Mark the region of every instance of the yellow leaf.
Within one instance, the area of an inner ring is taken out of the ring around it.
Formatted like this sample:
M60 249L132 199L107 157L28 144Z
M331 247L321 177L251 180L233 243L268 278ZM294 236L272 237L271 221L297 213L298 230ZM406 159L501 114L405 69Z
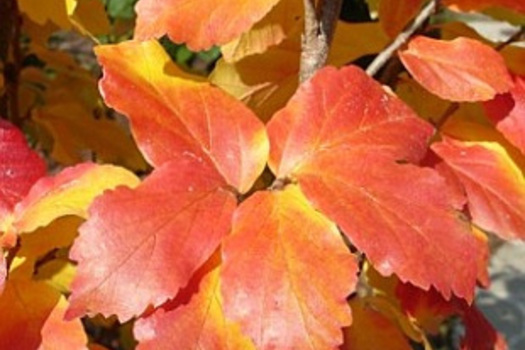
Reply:
M82 34L95 35L105 34L109 32L110 27L103 4L100 0L47 0L44 7L41 0L18 0L20 10L28 16L31 20L40 25L43 26L50 22L62 29L68 30L73 27L80 31Z
M52 155L54 159L63 164L72 165L86 160L83 156L86 151L92 151L96 155L96 159L108 163L118 164L133 170L145 169L147 166L134 142L121 125L114 120L107 119L103 116L97 119L79 103L67 102L48 105L34 111L33 118L36 122L44 127L52 136L54 140Z
M45 25L47 21L51 21L59 27L63 29L70 29L71 27L67 12L66 4L65 0L47 0L44 7L41 0L18 0L19 9L35 22L40 25Z
M288 0L286 1L281 1L260 21L254 25L251 29L229 43L221 47L221 51L226 62L236 62L243 58L252 54L262 53L272 46L277 45L287 38L296 35L302 30L304 21L302 17L304 12L301 0Z
M66 0L67 4L69 19L73 24L82 34L89 35L99 35L108 34L110 30L110 24L105 11L104 4L99 0Z
M134 174L123 168L107 165L100 165L85 163L65 170L54 177L41 178L32 188L28 195L15 208L15 227L19 233L30 232L41 226L45 226L60 216L73 215L85 218L87 214L87 209L94 198L106 190L122 185L133 187L137 186L140 181Z

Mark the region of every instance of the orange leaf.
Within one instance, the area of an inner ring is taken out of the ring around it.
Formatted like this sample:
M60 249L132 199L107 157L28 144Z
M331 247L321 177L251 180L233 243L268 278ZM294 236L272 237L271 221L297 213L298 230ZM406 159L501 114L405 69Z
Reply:
M284 109L277 113L267 126L272 146L269 166L279 178L291 177L296 179L307 197L319 209L338 224L356 247L364 252L378 270L385 275L395 273L404 281L410 281L425 289L434 284L447 298L452 292L470 300L473 295L476 276L476 254L475 242L466 223L462 221L456 211L461 209L464 202L434 170L401 163L419 161L426 152L426 143L433 129L419 118L397 98L388 94L372 79L356 67L347 67L338 71L332 68L323 68L308 82L302 86Z
M191 50L195 51L208 49L214 45L220 45L225 44L246 31L266 15L280 0L252 0L247 2L243 0L202 0L195 2L184 0L140 0L136 6L137 20L135 31L135 38L141 40L157 38L167 34L173 42L186 43ZM195 16L196 10L199 15Z
M380 349L397 350L411 350L412 348L407 338L397 324L364 301L358 298L355 298L349 303L352 308L353 321L352 326L345 330L345 343L341 350L376 350Z
M68 306L67 300L62 295L56 305L42 327L41 331L42 337L42 343L38 350L45 350L68 349L74 350L86 349L87 340L87 336L80 320L68 321L64 321L64 314Z
M186 285L195 271L208 259L230 228L232 214L236 204L236 197L225 189L226 184L210 163L188 156L178 161L168 162L159 167L134 190L121 187L96 199L90 207L89 218L80 229L80 233L71 250L70 257L78 263L77 274L72 285L71 305L67 313L68 318L100 312L105 316L116 314L122 322L142 313L149 305L158 306L176 295L179 289Z
M464 185L469 201L469 208L474 223L486 230L493 232L505 239L516 238L525 238L525 180L521 171L515 164L502 146L494 142L462 142L447 138L444 141L433 145L432 148L456 174Z
M419 11L422 4L423 4L424 0L382 0L379 5L378 16L379 14L379 20L384 31L392 38L396 37L399 33Z
M66 302L60 293L44 282L39 282L19 277L16 273L12 273L6 284L4 292L0 296L0 349L38 349L53 349L62 348L68 343L67 349L84 349L87 342L80 320L69 322L62 320Z
M248 108L231 96L207 83L201 83L182 78L189 76L179 71L157 41L141 42L128 41L118 45L106 46L99 46L96 51L104 70L104 77L101 83L101 90L107 103L130 118L134 135L140 149L150 163L156 167L167 161L187 155L197 158L208 159L212 162L228 183L243 193L248 191L264 168L269 146L264 126Z
M196 274L182 293L184 298L180 298L180 295L172 302L155 311L153 315L140 319L135 323L134 330L135 337L139 342L137 349L142 350L198 349L205 350L256 350L250 340L241 334L239 325L227 320L223 314L219 275L218 260L211 258L212 265L208 262ZM185 304L183 299L188 296L188 292L192 293L190 301Z
M303 85L284 109L278 112L269 123L267 127L271 141L271 150L269 166L278 177L292 175L317 152L340 147L350 149L344 144L349 142L354 150L363 148L376 151L393 160L407 160L413 162L419 161L426 152L428 139L433 133L432 127L418 118L402 101L388 93L376 82L355 66L349 66L338 71L332 67L326 67L317 73L314 80Z
M342 342L341 327L351 324L351 314L345 299L355 288L357 267L353 257L344 243L335 225L313 209L296 186L287 186L283 191L257 192L241 204L235 213L232 234L226 238L223 248L223 263L221 283L225 314L228 318L240 322L243 333L251 337L258 349L333 349Z
M492 99L496 94L508 92L512 85L512 80L508 72L503 59L500 54L488 46L475 40L464 38L458 38L451 41L445 41L419 36L411 40L407 49L399 53L400 58L405 66L415 79L428 90L441 98L453 101L464 102L484 101Z
M497 120L497 129L515 146L525 155L525 77L516 76L514 80L514 86L511 90L510 95L499 95L493 100L486 102L484 106L489 115Z

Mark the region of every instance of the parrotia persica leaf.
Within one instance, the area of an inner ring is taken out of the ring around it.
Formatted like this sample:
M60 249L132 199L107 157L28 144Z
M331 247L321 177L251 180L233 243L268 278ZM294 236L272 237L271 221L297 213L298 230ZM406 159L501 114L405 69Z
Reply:
M508 72L503 59L499 53L490 47L475 40L464 38L458 38L451 41L445 41L419 36L410 41L407 49L399 53L400 59L414 78L418 82L428 90L441 98L453 101L464 102L486 101L492 99L496 94L508 92L512 85L512 80Z
M159 309L151 316L137 320L134 326L134 335L139 342L138 349L143 350L200 349L205 350L256 350L249 339L241 333L239 325L227 320L223 312L222 299L220 292L219 259L212 257L192 278L188 286L173 301ZM191 298L187 303L186 298Z
M352 325L345 330L345 343L340 350L376 350L380 349L399 350L409 350L413 349L408 340L394 319L392 319L381 313L371 305L367 304L366 301L359 298L354 298L350 303L352 311L353 321Z
M510 90L510 94L496 96L494 100L489 101L484 104L485 109L489 115L497 121L497 129L515 146L525 155L525 77L516 76L514 79L514 87Z
M247 192L264 168L268 153L269 146L264 126L249 109L233 97L208 83L192 81L176 67L157 41L142 42L129 41L117 45L99 46L96 51L99 60L103 67L104 75L100 85L105 101L130 119L133 133L139 147L148 161L156 167L172 159L188 155L198 158L209 159L228 183L242 193Z
M345 298L355 290L357 265L334 224L314 209L296 186L287 186L283 191L257 192L241 204L234 214L232 233L225 240L223 247L223 263L221 275L221 286L226 318L240 322L243 333L250 337L258 349L336 349L342 342L341 328L351 323L351 314Z
M135 175L125 169L109 165L99 165L91 163L83 163L71 168L67 168L55 176L45 177L36 182L27 195L15 208L14 226L18 232L30 232L42 226L46 226L58 217L69 215L74 215L85 218L87 214L87 208L95 197L101 194L106 190L114 188L121 185L133 187L137 186L140 181Z
M198 2L194 2L183 0L141 0L136 4L137 19L135 31L135 38L141 40L157 38L167 34L173 42L186 43L191 50L196 51L208 49L214 45L223 45L237 37L247 30L266 15L280 0L252 0L247 2L243 0L202 0ZM195 16L196 11L200 14Z
M279 1L275 7L260 21L254 25L251 29L232 41L225 45L221 46L222 55L225 61L230 62L234 62L253 54L262 53L272 46L277 45L290 36L294 36L303 29L304 24L302 16L304 12L302 0L286 0L284 1Z
M396 291L402 306L410 317L417 320L418 324L426 331L432 334L437 334L440 328L441 322L452 315L456 315L461 317L465 328L465 334L461 342L461 350L507 350L507 345L503 336L497 332L475 305L469 305L463 300L453 298L448 301L444 300L435 290L424 291L409 284L399 284Z
M418 12L424 0L385 0L381 2L380 0L378 13L381 26L385 32L391 37L395 37L409 22Z
M209 161L188 156L165 163L158 168L135 189L121 187L96 199L90 207L89 216L71 250L70 257L78 263L77 274L72 285L71 305L66 315L70 318L87 314L93 315L99 312L106 316L116 314L122 322L142 313L149 305L158 306L176 295L181 287L186 286L192 275L211 255L230 228L232 215L236 205L236 199L232 192L225 189L227 185Z
M39 349L46 350L66 348L71 349L85 349L87 338L79 320L69 321L63 321L64 310L67 304L65 298L48 284L42 281L35 281L20 276L16 273L12 273L6 284L4 292L0 296L0 349Z
M461 209L464 203L435 170L402 163L419 161L426 151L426 143L432 132L430 125L420 119L397 98L384 91L381 86L356 67L347 67L338 71L333 68L324 68L300 88L284 109L277 113L267 126L272 147L269 166L279 178L290 177L298 182L306 197L320 210L337 223L357 248L364 252L376 268L384 275L395 273L404 281L409 281L425 289L433 285L448 298L452 292L468 299L472 298L476 277L476 254L475 242L467 224L460 219L456 211Z
M107 34L109 30L109 24L102 1L98 0L49 0L48 6L42 6L38 0L17 0L21 11L25 13L30 19L43 26L48 20L63 29L69 29L73 26L82 33L94 35Z
M493 232L504 239L517 238L525 239L525 180L522 172L513 161L502 146L494 142L462 142L447 138L442 142L434 144L432 148L456 174L464 186L469 200L468 205L474 223L484 229Z
M27 193L33 184L41 177L45 175L46 171L45 162L39 157L37 153L30 149L23 134L15 126L4 120L0 120L0 220L2 215L12 210L15 204L19 202Z

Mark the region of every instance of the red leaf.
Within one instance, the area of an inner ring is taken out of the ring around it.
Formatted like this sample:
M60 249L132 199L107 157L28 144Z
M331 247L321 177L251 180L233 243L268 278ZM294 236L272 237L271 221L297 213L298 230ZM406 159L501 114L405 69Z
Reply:
M212 259L195 274L187 288L180 293L185 298L188 293L192 293L191 300L184 304L179 294L174 301L155 311L153 315L138 320L134 326L134 335L139 342L138 349L143 350L199 349L204 350L255 350L249 339L241 334L239 325L227 320L223 314L218 265L220 259Z
M497 332L480 311L474 306L465 308L463 315L463 320L466 332L461 344L461 350L507 350L507 344L503 336Z
M343 341L341 327L349 325L351 321L350 311L345 298L355 289L357 266L334 224L312 208L296 186L287 186L283 191L257 192L241 204L235 213L232 234L225 240L223 249L222 291L225 313L228 318L239 322L244 333L251 338L258 349L334 349Z
M357 68L349 67L338 72L331 68L323 69L312 79L301 87L285 108L275 115L267 127L272 144L270 165L279 177L289 176L296 179L307 197L319 209L338 224L356 247L365 253L379 271L385 275L396 273L402 280L411 282L423 288L434 285L448 298L452 292L468 299L472 298L476 276L476 254L475 242L466 223L460 220L456 211L462 208L464 200L448 188L444 180L433 169L419 168L410 164L396 164L396 161L418 161L426 151L426 143L432 132L432 128L416 116L398 99L388 94L376 83Z
M170 59L158 42L154 41L141 43L129 41L116 45L99 46L96 51L104 72L101 89L108 104L129 117L134 135L140 149L150 163L156 167L172 159L187 155L210 160L230 185L244 193L249 189L265 167L269 145L263 125L250 110L239 101L208 83L202 83L184 79L188 75L181 72Z
M232 214L236 204L236 197L224 188L226 184L210 163L187 157L180 160L166 163L156 170L136 189L120 188L95 200L90 209L89 218L81 228L80 233L71 250L71 258L78 262L78 271L72 286L71 306L67 313L68 318L99 312L106 316L116 314L122 322L140 314L150 305L158 306L176 295L179 290L187 284L193 274L211 255L230 228Z
M135 31L135 38L141 40L159 38L166 33L172 41L179 43L186 43L191 50L196 51L208 49L215 45L224 45L246 31L254 24L261 19L277 4L279 0L252 0L247 2L243 0L202 0L195 2L184 0L140 0L136 6L137 20Z
M525 238L525 180L521 171L513 162L503 147L493 142L461 142L447 138L442 142L434 144L432 148L456 174L465 188L468 198L469 208L474 223L486 230L491 231L503 238Z
M464 102L486 101L492 99L496 94L508 92L512 85L512 81L503 59L499 53L490 47L476 40L465 38L458 38L451 41L438 40L419 36L410 41L407 49L399 53L400 58L405 66L414 78L418 82L428 90L441 98L453 101Z
M514 86L510 91L510 96L506 95L497 96L494 100L489 101L484 104L485 109L490 116L497 121L497 129L515 146L525 155L525 77L516 76L514 80Z
M498 333L477 308L475 305L468 305L465 301L454 298L449 301L444 300L435 290L424 291L408 284L398 285L396 293L400 299L403 308L428 332L435 333L439 332L439 327L443 320L453 315L457 315L462 318L465 329L465 334L462 340L461 347L462 350L507 350L507 345L502 335Z
M30 149L24 136L15 126L4 120L0 120L0 217L4 211L10 212L16 203L20 201L27 193L36 180L45 175L46 171L46 167L44 162L38 155L38 154Z
M465 11L476 10L480 10L491 7L496 6L501 6L509 8L519 12L525 13L525 3L521 0L446 0L443 2L449 6L454 5L460 8Z
M278 112L268 124L267 128L271 142L271 151L269 166L278 177L289 175L314 156L317 151L332 149L352 149L363 148L373 152L377 152L390 159L416 162L422 159L427 149L427 142L433 132L433 128L427 123L419 119L402 101L388 93L377 83L357 67L351 66L338 70L332 67L327 67L319 71L313 80L303 84L284 109Z

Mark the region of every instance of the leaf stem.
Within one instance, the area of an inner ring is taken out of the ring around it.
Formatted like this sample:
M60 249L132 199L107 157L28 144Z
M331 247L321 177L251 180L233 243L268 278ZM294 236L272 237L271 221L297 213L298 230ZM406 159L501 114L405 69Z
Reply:
M426 22L430 16L436 12L439 4L439 0L431 0L405 29L382 51L379 54L366 69L367 75L373 76L384 66L400 47Z
M336 26L338 17L342 6L342 0L319 0L316 6L316 0L303 0L305 12L304 31L302 36L299 81L302 83L309 79L319 69L325 65L327 60L330 46Z

